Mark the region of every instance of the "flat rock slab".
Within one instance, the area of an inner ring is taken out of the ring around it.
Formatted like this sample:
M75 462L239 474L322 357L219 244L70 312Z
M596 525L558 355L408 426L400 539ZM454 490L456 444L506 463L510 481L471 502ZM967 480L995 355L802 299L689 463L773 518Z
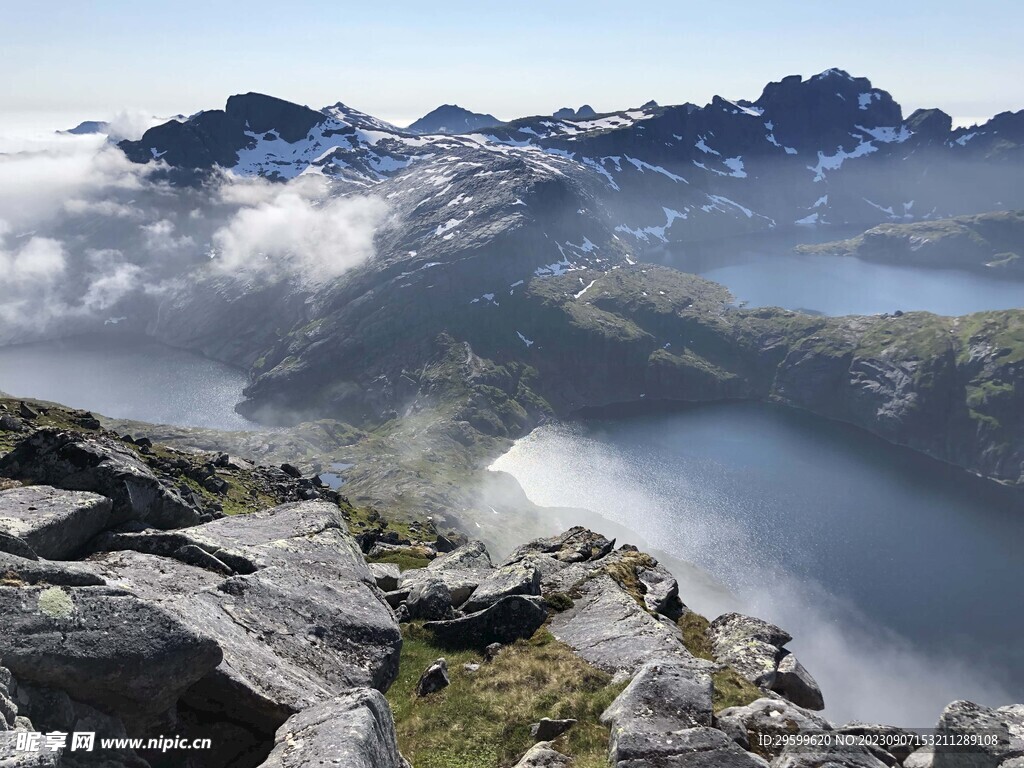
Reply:
M198 710L228 714L263 728L275 728L292 714L354 687L374 687L386 691L397 674L402 633L336 506L325 502L300 502L245 516L224 519L184 531L117 534L108 543L130 548L123 551L97 554L81 565L100 577L163 607L191 627L215 640L224 653L223 663L188 692L185 700ZM245 571L230 577L174 559L184 544L196 546Z
M359 689L324 701L289 718L278 730L275 737L275 746L261 768L308 768L312 766L337 765L346 768L407 768L407 764L399 752L390 707L382 695L374 689Z
M135 452L119 441L107 438L87 437L79 433L42 429L19 443L11 452L0 458L0 475L71 490L90 491L107 497L113 501L112 523L116 524L131 519L141 520L158 528L175 528L198 524L200 511L184 499L178 489L158 478Z
M503 598L484 610L451 620L426 622L423 627L432 632L437 642L447 646L483 648L493 643L509 644L519 639L529 639L546 620L547 611L542 600L537 597L516 595Z
M632 675L650 659L673 656L685 659L693 658L683 645L681 632L675 625L657 619L647 612L609 576L603 574L582 582L578 588L582 596L574 601L574 606L554 616L550 623L550 631L557 639L573 648L579 656L596 667L612 673L625 672Z
M129 719L157 715L169 709L187 688L215 669L222 659L221 650L210 636L198 633L161 608L121 590L104 587L0 587L0 614L5 618L0 628L0 657L18 680L68 691L75 698Z
M714 666L701 660L679 660L671 659L649 661L639 670L630 683L604 712L601 717L602 722L612 725L612 741L624 734L645 732L661 733L714 724L712 706L713 686L710 668Z
M21 539L40 557L59 560L72 556L88 541L111 523L112 501L95 493L63 490L43 485L39 486L26 486L0 491L0 532Z

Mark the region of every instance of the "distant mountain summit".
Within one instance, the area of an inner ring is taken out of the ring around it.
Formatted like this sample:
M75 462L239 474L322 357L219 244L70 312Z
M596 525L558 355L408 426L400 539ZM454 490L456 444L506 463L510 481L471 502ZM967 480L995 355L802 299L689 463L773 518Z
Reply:
M458 134L471 132L483 128L502 124L499 119L490 114L476 113L455 105L442 105L427 114L408 126L407 130L412 133L421 134Z
M589 105L585 104L575 110L570 107L564 107L556 111L552 116L558 119L584 119L596 116L596 111Z
M86 135L106 133L109 127L109 123L104 121L87 120L80 123L76 126L72 128L57 132L60 133L75 135Z

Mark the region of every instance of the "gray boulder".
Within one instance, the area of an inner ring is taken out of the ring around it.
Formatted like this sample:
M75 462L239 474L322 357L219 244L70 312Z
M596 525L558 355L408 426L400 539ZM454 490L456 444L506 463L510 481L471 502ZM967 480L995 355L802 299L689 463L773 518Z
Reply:
M919 749L911 753L902 763L903 768L933 768L934 751L933 747L927 746ZM1000 768L1011 768L1011 764L1005 764Z
M932 766L939 768L1004 768L1007 761L1024 757L1024 705L1019 704L990 709L968 701L958 700L948 705L941 715L937 727L937 733L944 736L971 735L986 733L997 734L999 743L995 746L969 747L952 746L942 743L935 745Z
M410 590L406 603L410 619L424 619L430 621L449 619L453 617L452 599L448 588L442 580L433 578L428 580L419 582Z
M683 645L681 631L674 624L660 621L646 611L609 576L603 574L582 582L578 589L581 597L575 598L573 607L554 615L550 623L550 631L557 639L573 648L583 659L603 670L613 673L624 672L632 675L649 660L656 657L671 656L687 659L692 657Z
M391 710L381 693L372 689L357 689L326 700L291 717L277 730L274 747L261 768L305 768L322 765L337 765L346 768L407 768L407 764L399 753Z
M575 762L569 757L553 749L550 742L539 742L529 749L517 763L514 768L567 768Z
M715 658L730 665L751 682L760 687L770 689L775 680L779 660L781 656L781 647L792 639L790 635L778 627L760 619L735 613L726 613L711 622L708 632Z
M888 725L864 723L855 721L835 728L836 733L858 736L869 736L878 740L886 746L885 752L889 755L875 753L879 758L888 763L890 756L893 763L902 764L913 752L912 740L913 732L906 729ZM906 746L899 745L902 740Z
M402 580L400 569L396 564L390 563L370 563L369 567L377 585L383 592L390 592L399 588L401 584Z
M131 591L167 609L185 623L217 641L225 656L218 668L190 689L185 700L196 709L221 714L263 728L276 728L292 714L355 687L373 687L386 691L397 674L401 635L395 616L377 588L358 546L348 532L338 506L324 502L298 502L243 516L226 518L183 531L119 534L110 543L126 547L128 551L99 554L82 564L111 584ZM172 558L184 544L192 544L230 564L239 574L226 579L216 571L190 566Z
M169 613L124 591L105 587L0 587L0 614L5 617L0 629L0 657L19 681L68 691L77 699L132 720L144 720L168 710L187 688L215 669L222 659L220 647L209 637L194 631Z
M113 504L111 523L115 524L132 519L138 519L158 528L166 529L194 525L200 522L200 510L184 498L178 489L157 477L134 451L121 442L108 438L85 436L80 433L41 429L22 441L10 452L0 459L0 475L38 484L44 484L68 490L90 491L109 498Z
M601 716L601 721L613 727L612 741L623 735L645 733L664 733L713 724L711 665L696 659L682 660L669 658L647 662Z
M688 766L765 768L767 763L743 749L721 731L713 728L711 664L702 660L666 658L649 662L643 666L631 682L601 716L601 721L611 728L609 757L612 765L622 768L640 768L644 766Z
M581 526L576 526L554 537L537 539L519 547L508 556L502 565L513 564L533 554L543 554L565 563L577 563L597 560L602 558L614 549L615 539L610 540Z
M423 697L442 689L446 687L450 684L446 659L442 658L438 658L428 666L426 670L422 673L417 683L416 692L418 696Z
M478 611L488 607L504 597L512 595L540 595L541 573L528 559L512 564L503 566L495 570L482 581L466 602L461 606L466 613Z
M0 492L0 531L23 541L40 557L51 559L63 559L71 556L83 547L86 542L111 523L112 502L105 497L89 492L61 490L50 486L37 485L18 487Z
M818 733L832 730L831 724L819 715L780 698L761 698L745 706L722 709L717 716L717 726L746 750L756 748L759 753L774 756L781 754L783 746L773 738L795 734ZM763 743L757 740L759 736L767 737Z
M780 694L797 705L808 709L821 711L824 707L824 700L820 688L814 679L792 653L785 652L777 666L775 679L772 685L772 690Z
M526 639L532 636L546 620L547 612L542 600L538 597L516 595L503 598L484 610L451 620L426 622L423 627L432 632L437 642L447 646L484 648L493 643L509 644L518 639Z
M684 612L685 607L679 597L678 583L668 570L659 564L653 567L643 568L638 571L638 579L644 591L644 604L650 611L664 615L673 620L680 618Z
M736 613L726 613L711 622L708 633L716 659L731 666L752 683L763 689L777 692L805 708L820 710L825 706L819 685L790 651L782 647L793 638L779 627L761 619Z
M467 600L480 583L487 579L494 569L483 542L473 541L431 561L426 568L408 570L403 575L402 588L413 588L418 584L434 579L442 581L449 589L453 607L459 607Z
M18 714L18 708L14 701L14 697L17 691L16 684L10 670L4 667L0 667L0 731L13 730Z
M539 741L544 742L552 741L568 731L578 722L574 719L558 719L542 718L539 722L531 724L530 732L532 737Z

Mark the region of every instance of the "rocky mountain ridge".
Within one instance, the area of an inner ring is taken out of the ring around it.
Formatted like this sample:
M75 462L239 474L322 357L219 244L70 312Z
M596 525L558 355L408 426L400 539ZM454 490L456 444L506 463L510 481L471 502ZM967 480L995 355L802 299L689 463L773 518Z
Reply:
M792 640L784 630L756 618L728 613L710 622L686 608L675 577L648 554L580 527L518 546L496 565L481 542L450 540L427 527L403 536L372 528L353 536L361 514L344 499L317 490L318 498L278 505L274 499L259 499L238 514L166 521L157 501L177 483L166 445L132 443L86 424L82 431L34 425L40 419L90 417L55 407L24 419L0 463L0 571L0 762L17 766L210 767L346 765L368 768L464 766L616 765L799 767L826 764L859 768L988 765L1011 768L1023 757L1024 706L992 709L955 701L939 716L938 734L994 732L996 744L965 750L940 743L930 749L905 729L859 723L836 726L817 713L828 699L786 645ZM84 753L67 747L18 750L18 733L79 730L115 738L163 736L210 740L209 749L163 751L131 745ZM193 452L182 462L226 464L233 478L280 477L279 488L300 495L315 487L294 473ZM160 491L119 501L113 490L129 476ZM526 707L499 716L491 686ZM463 732L451 718L456 705L475 725ZM48 466L47 485L31 485L37 466Z

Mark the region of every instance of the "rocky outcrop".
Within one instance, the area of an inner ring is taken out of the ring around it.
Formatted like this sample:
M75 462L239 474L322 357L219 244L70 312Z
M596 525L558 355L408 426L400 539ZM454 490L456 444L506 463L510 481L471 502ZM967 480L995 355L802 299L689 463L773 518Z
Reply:
M549 629L556 638L570 646L584 659L598 668L614 673L633 674L650 659L659 656L673 656L686 660L690 655L683 645L681 631L674 623L657 619L645 610L608 575L600 575L581 583L572 607L553 616Z
M224 661L185 696L190 706L206 711L233 712L261 727L276 726L293 713L352 687L371 686L385 691L397 673L401 637L395 618L374 584L373 577L335 505L323 502L299 502L243 517L232 517L174 533L154 531L113 536L108 543L130 550L98 555L84 564L111 583L153 600L191 626L215 640L224 653ZM172 558L183 544L191 544L241 571L227 579L217 572L185 564Z
M723 709L717 715L717 727L736 741L740 746L749 751L755 751L767 757L776 757L781 754L783 747L782 737L788 737L796 734L819 733L832 730L832 724L822 717L781 698L761 698L748 705Z
M49 486L42 485L16 488L0 491L0 531L9 536L19 538L40 557L51 559L65 559L78 551L95 535L111 525L112 503L109 499L94 493L59 490Z
M479 585L489 577L494 569L484 544L479 541L473 541L431 561L426 568L408 570L403 574L402 588L412 590L419 584L431 580L441 581L448 588L453 606L458 607L464 603Z
M500 567L487 576L477 587L461 608L467 613L485 609L505 597L513 595L527 595L536 596L541 594L540 586L541 576L540 571L529 562L520 561L516 563Z
M399 753L391 710L383 696L375 689L358 689L329 699L292 716L277 731L274 748L261 768L310 768L322 765L339 765L348 768L408 768L408 764Z
M112 501L112 523L135 519L159 528L177 528L200 523L200 510L182 496L179 490L154 474L138 455L123 443L103 437L85 439L80 433L40 429L18 444L13 451L0 458L0 475L70 490L89 491L106 497Z
M1024 705L1018 704L996 708L984 707L969 701L954 701L942 712L937 725L937 733L946 738L933 748L932 768L997 768L1008 768L1014 760L1024 759ZM995 736L998 743L992 746L961 746L956 743L957 738L975 738L985 735Z
M161 608L124 591L107 587L0 587L0 614L5 618L0 630L0 659L20 681L74 692L76 698L141 724L168 711L188 688L214 670L222 659L221 649L210 636L197 632Z
M815 681L794 656L782 647L793 638L782 629L763 620L735 613L726 613L714 620L707 631L717 658L730 665L757 687L778 692L800 706L817 710L824 709L824 704L820 689Z
M445 646L483 648L493 643L509 644L517 640L531 637L547 618L547 611L542 600L536 597L513 595L499 600L483 610L450 620L430 621L423 625L425 629L431 632L438 643Z

